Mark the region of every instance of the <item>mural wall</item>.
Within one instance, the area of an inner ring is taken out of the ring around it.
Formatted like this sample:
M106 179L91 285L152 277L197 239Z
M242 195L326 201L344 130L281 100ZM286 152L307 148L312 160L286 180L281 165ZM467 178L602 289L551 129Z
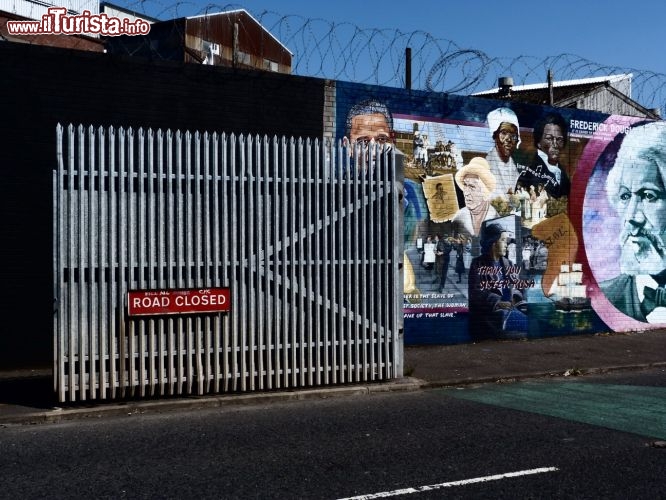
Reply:
M379 144L399 150L400 171L404 171L405 343L412 344L467 342L486 337L535 337L607 331L642 330L666 323L659 284L662 280L666 189L662 178L665 144L662 122L643 124L634 118L481 99L208 66L171 64L25 44L0 43L0 59L6 62L0 84L5 101L0 158L5 174L1 185L4 285L13 292L1 304L6 327L0 337L0 364L21 366L51 362L53 345L52 226L52 172L57 160L55 126L59 122L293 136L316 138L333 136L360 144ZM30 329L18 311L30 297Z
M666 321L666 293L657 287L666 281L666 122L641 122L638 118L567 109L337 82L336 113L337 136L348 144L387 144L399 150L404 176L404 310L405 344L450 344L493 338L530 338L610 331L644 330Z

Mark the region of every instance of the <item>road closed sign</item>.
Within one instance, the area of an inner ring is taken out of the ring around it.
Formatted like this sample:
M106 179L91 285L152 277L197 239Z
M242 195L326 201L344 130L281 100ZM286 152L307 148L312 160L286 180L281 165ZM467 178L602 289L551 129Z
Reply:
M133 316L211 313L230 311L230 288L205 288L200 289L155 290L134 290L128 292L128 315Z

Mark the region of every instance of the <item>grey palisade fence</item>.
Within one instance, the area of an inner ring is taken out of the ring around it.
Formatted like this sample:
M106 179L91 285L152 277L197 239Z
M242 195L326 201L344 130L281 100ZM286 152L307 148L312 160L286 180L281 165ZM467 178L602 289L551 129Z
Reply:
M54 175L54 387L60 401L259 391L388 380L402 375L401 196L395 150L377 146L351 151L341 143L318 140L73 125L57 128L58 162ZM215 287L228 288L229 311L135 316L128 314L128 294L135 290L193 290Z

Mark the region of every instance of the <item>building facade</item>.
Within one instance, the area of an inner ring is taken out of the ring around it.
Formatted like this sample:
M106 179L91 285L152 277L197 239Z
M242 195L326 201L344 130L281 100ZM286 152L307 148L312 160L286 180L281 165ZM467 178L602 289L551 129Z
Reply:
M527 338L663 328L666 317L642 311L639 295L622 295L613 288L624 275L632 285L643 272L635 262L659 263L650 249L666 216L659 212L650 217L656 229L625 246L623 202L640 194L642 200L662 200L659 189L634 186L625 192L614 167L624 167L625 140L631 151L648 150L658 166L665 146L660 132L664 122L639 117L476 97L433 93L288 75L280 73L103 54L3 42L0 56L7 64L0 85L5 120L1 123L3 179L2 184L3 284L11 291L2 302L5 327L0 335L2 364L28 365L52 361L57 348L54 338L54 308L58 306L58 291L69 282L55 282L53 243L62 236L54 226L55 172L63 159L57 132L59 125L108 130L164 130L312 140L335 139L325 155L317 148L320 169L342 159L348 168L345 183L357 178L373 179L377 145L395 156L391 169L402 181L401 219L383 211L366 213L364 221L372 220L372 232L339 233L340 248L328 267L335 270L335 262L355 262L354 253L363 247L379 253L384 220L401 220L401 240L393 250L402 255L403 283L392 281L402 299L404 336L398 342L409 344L469 343L482 335L492 338ZM337 292L361 299L360 289L375 289L361 273L348 287L367 287ZM305 203L314 212L332 200L315 189ZM320 228L342 216L334 216L304 223L305 228ZM351 181L348 191L335 191L343 202L362 190ZM136 201L156 188L150 182L135 188ZM633 178L661 173L646 162ZM360 345L375 345L359 330L349 338ZM81 168L96 165L95 154L82 156ZM391 298L378 296L366 306L368 312ZM305 345L329 345L315 334ZM646 251L647 259L628 253L637 246ZM84 347L97 332L76 338ZM315 378L313 383L339 383L341 379ZM508 303L505 314L487 304ZM237 224L246 218L252 213L239 210ZM130 148L123 157L140 163ZM260 323L251 323L257 336L263 333ZM324 238L312 244L318 248L328 246ZM257 252L256 270L265 265ZM332 169L323 174L322 182L330 180ZM359 148L356 161L348 148ZM147 259L145 273L155 268ZM277 161L269 154L267 166ZM262 184L256 194L270 188ZM372 334L384 335L382 327Z
M106 41L109 52L160 60L166 60L184 63L194 63L248 69L256 69L287 74L291 73L292 53L244 9L223 12L156 22L151 25L150 33L144 36L131 36L111 37Z

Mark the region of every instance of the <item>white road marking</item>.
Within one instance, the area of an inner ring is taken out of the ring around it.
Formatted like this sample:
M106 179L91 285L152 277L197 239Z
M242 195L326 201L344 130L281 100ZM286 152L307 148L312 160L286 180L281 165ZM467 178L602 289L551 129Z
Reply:
M435 490L448 487L461 486L478 483L523 476L558 471L557 467L546 467L507 473L488 476L450 482L416 487L364 495L357 496L339 499L340 500L369 500L422 492Z

